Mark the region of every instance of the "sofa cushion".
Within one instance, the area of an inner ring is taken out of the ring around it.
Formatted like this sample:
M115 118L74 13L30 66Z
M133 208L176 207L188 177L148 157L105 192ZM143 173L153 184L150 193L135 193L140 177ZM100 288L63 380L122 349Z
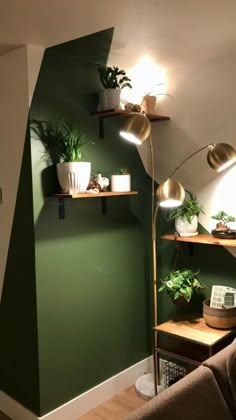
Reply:
M210 358L203 362L203 365L211 369L214 375L223 396L234 418L236 418L236 341L235 341L229 345L219 352Z
M221 393L211 370L204 366L199 366L198 368L162 392L126 418L126 420L182 420L232 420L233 418Z

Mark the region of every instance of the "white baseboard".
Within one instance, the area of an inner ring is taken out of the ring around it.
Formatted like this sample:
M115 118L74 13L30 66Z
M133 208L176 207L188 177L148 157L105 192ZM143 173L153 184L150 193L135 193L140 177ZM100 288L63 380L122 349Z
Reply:
M147 372L152 371L152 361L153 363L152 355L103 382L95 387L73 399L63 405L41 417L38 417L6 394L0 390L0 410L14 420L74 420L108 400L118 393L122 391L136 382L137 378Z
M0 391L0 410L5 414L11 418L13 420L37 420L38 418L37 416L24 407L19 403L15 400L10 397L6 394L4 392Z

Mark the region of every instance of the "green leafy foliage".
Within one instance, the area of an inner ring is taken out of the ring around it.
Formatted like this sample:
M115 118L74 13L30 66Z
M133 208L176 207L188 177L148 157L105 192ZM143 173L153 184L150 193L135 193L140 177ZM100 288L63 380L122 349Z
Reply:
M127 76L125 70L121 70L117 67L112 66L114 67L99 67L98 70L100 76L100 80L102 84L105 89L122 89L126 87L132 88L132 85L130 84L131 80Z
M178 218L176 217L181 217L186 219L190 224L193 217L194 215L199 216L200 212L204 213L203 208L203 206L199 204L196 197L191 192L187 191L190 196L190 199L188 200L185 199L182 205L178 207L176 207L169 211L167 215L167 220L172 220Z
M79 129L75 125L72 121L62 120L54 122L43 121L32 119L30 123L31 131L36 134L37 138L41 140L45 148L45 152L47 159L53 163L66 162L78 162L82 160L82 150L83 146L87 143L87 139L85 134Z
M122 167L118 169L117 174L118 175L125 175L129 174L128 168L126 167Z
M169 297L174 301L182 296L188 302L190 301L193 293L193 289L199 289L206 288L206 285L200 281L197 277L200 271L194 272L189 269L180 269L182 270L177 270L170 273L163 279L161 280L162 284L158 291L160 292L166 290Z
M235 222L236 220L236 218L234 216L228 215L225 211L221 210L223 211L219 211L216 215L212 216L211 217L216 220L220 222L225 225L230 222Z

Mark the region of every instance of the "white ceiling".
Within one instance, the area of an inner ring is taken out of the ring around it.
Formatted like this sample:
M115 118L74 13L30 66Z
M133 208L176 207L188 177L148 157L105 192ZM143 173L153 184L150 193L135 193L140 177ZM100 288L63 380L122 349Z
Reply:
M211 55L234 53L236 44L236 0L114 0L0 0L0 55L23 44L33 44L45 47L54 45L111 27L115 27L114 41L112 47L113 62L118 65L132 66L142 53L150 54L159 64L167 66L176 66L180 61L191 59L202 60Z

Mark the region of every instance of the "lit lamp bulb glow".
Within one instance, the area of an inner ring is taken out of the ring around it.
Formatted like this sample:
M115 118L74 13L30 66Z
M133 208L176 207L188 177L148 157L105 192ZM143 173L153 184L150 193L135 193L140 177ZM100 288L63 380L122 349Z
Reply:
M219 172L223 171L232 165L236 162L236 157L227 162L218 169L217 172Z
M136 136L131 133L129 133L125 131L120 131L120 136L132 143L139 145L143 144L141 143L143 142L136 137Z
M169 179L159 185L159 186L156 193L158 202L159 201L160 206L167 208L180 206L183 202L185 197L185 191L182 185L179 183L169 178Z
M131 113L123 120L120 129L120 135L125 139L131 142L139 145L141 144L150 137L151 129L151 125L149 120L146 116L145 114L139 113Z

